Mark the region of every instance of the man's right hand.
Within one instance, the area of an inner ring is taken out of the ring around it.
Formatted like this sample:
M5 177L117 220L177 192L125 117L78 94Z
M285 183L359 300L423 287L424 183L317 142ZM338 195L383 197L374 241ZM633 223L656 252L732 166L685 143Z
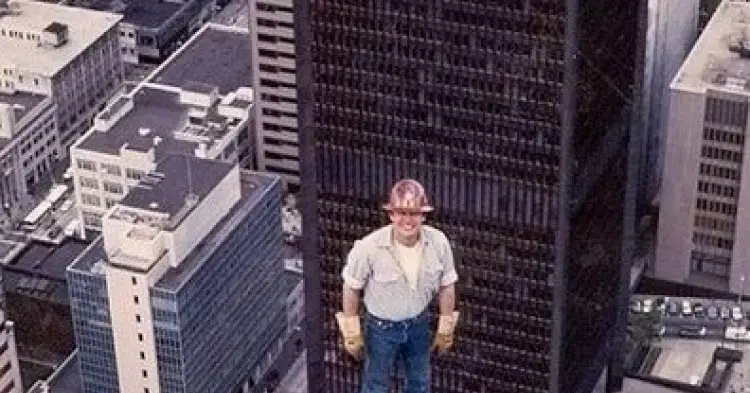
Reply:
M342 333L345 350L353 357L357 360L362 360L363 342L363 338L361 329L359 316L346 316L341 312L336 312L336 318L339 328Z

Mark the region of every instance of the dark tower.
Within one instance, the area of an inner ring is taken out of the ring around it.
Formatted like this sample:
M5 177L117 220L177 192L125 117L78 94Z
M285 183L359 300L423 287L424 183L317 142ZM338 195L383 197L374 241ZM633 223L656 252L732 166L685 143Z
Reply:
M446 232L454 243L460 278L458 308L462 314L456 345L449 356L433 360L433 392L517 392L588 393L611 354L614 326L622 323L629 246L622 241L632 221L634 193L627 191L634 159L628 154L636 78L638 1L622 0L319 0L295 2L304 220L305 285L310 392L355 393L359 382L359 365L343 356L333 315L341 306L341 267L352 242L385 222L380 207L391 183L403 176L422 180L438 210L428 220Z

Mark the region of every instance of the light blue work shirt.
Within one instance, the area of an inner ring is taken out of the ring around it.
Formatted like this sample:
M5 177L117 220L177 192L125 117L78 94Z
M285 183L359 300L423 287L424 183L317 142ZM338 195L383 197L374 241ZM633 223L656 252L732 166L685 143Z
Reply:
M416 317L424 311L437 293L440 287L451 285L458 280L451 245L443 232L430 226L422 226L420 239L423 251L416 289L411 288L400 264L392 235L392 226L388 225L355 242L347 258L342 274L345 284L354 290L363 290L364 305L370 314L383 319L398 321Z

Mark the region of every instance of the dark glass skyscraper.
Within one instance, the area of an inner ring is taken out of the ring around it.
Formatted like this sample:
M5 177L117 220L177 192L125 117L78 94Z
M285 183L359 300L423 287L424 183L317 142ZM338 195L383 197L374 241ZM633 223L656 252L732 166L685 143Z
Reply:
M450 355L435 359L432 374L434 392L588 392L609 357L627 296L630 229L633 219L632 165L630 122L636 83L639 2L626 0L315 0L295 2L303 196L306 211L304 244L310 392L353 393L359 384L359 365L343 356L333 316L341 307L341 267L353 241L386 222L380 207L392 182L404 176L422 180L438 210L428 220L446 232L454 243L460 278L458 308L462 313L456 344Z

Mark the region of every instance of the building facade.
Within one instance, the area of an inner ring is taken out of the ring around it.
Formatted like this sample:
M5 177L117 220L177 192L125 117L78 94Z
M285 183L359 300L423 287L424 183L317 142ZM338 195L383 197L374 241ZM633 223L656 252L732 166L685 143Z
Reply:
M0 310L0 317L3 321L0 330L0 393L20 393L24 391L22 383L16 343L16 337L13 322L6 319L4 313Z
M745 214L750 203L745 191L750 189L746 139L750 94L748 87L750 74L747 70L749 43L743 40L745 30L750 26L745 20L750 13L750 8L746 2L725 1L718 8L670 85L670 103L666 138L655 272L658 278L739 293L744 292L745 278L750 279L750 267L744 263L750 255Z
M0 216L9 222L19 218L19 208L29 201L31 187L49 173L53 158L59 155L60 147L54 115L55 109L53 98L44 95L16 92L12 94L0 94L0 207Z
M253 87L257 97L255 108L255 131L258 169L281 175L289 186L296 190L300 182L297 92L293 0L251 0L249 4L249 24L252 43L252 58Z
M153 393L186 392L234 392L242 387L286 329L285 288L277 284L282 278L280 207L280 184L278 178L241 171L238 166L189 156L173 155L168 157L104 218L103 235L67 269L84 392L136 392ZM189 176L191 186L184 185Z
M59 134L58 141L59 148L46 150L48 156L62 158L67 156L67 148L90 127L94 115L119 88L122 81L122 69L117 25L122 16L114 14L34 1L16 0L4 3L0 18L0 43L4 50L0 62L0 93L12 94L17 91L54 97L55 103L55 125Z
M453 243L459 272L457 309L463 313L452 353L433 360L432 385L434 392L589 392L620 339L627 296L629 255L622 239L632 225L635 196L632 191L634 158L631 154L630 104L635 96L639 2L598 2L593 0L544 2L430 1L351 1L323 0L295 2L296 49L302 179L303 243L306 299L308 376L310 392L344 393L357 390L360 366L343 355L334 316L341 303L341 268L352 243L387 221L380 208L393 181L406 176L422 181L437 209L428 221L446 232ZM620 374L616 365L612 369L613 392Z

